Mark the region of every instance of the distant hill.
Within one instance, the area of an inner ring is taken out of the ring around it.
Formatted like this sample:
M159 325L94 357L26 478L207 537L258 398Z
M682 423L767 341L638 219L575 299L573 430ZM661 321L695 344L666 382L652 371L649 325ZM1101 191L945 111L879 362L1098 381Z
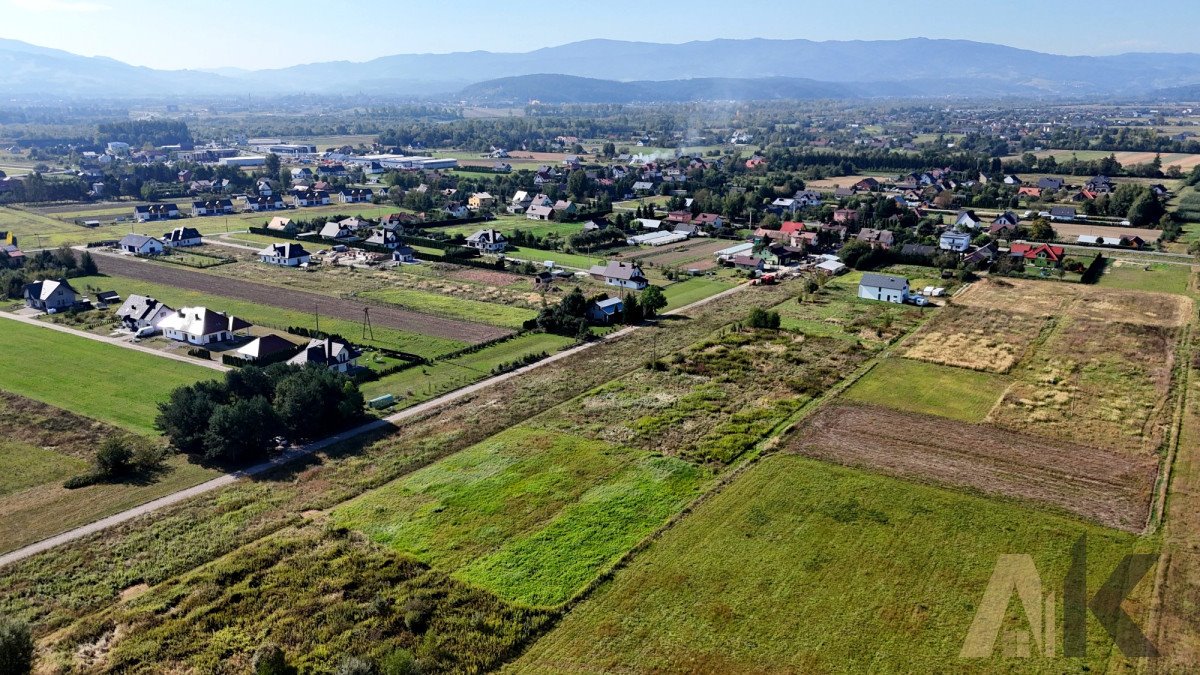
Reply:
M538 90L537 80L505 83L493 81L548 73L604 81L611 84L568 82L576 99L645 100L638 87L654 81L657 95L683 100L741 97L739 92L755 96L812 98L854 95L919 95L1143 96L1177 87L1200 86L1200 55L1149 53L1096 57L1055 55L972 41L915 38L889 41L716 40L671 44L601 40L588 40L522 53L463 52L443 54L398 54L360 63L336 61L257 71L229 68L210 71L165 71L136 67L105 58L84 57L10 40L0 40L0 93L7 95L43 94L64 97L118 97L308 93L422 96L448 96L461 90L517 96L519 89ZM748 91L745 81L756 81ZM483 89L468 89L477 82Z
M523 104L533 99L548 103L615 103L790 99L846 98L858 95L858 89L849 86L797 78L762 78L758 79L700 78L683 80L622 82L557 74L537 74L496 79L471 85L457 93L458 98L480 103L510 103Z

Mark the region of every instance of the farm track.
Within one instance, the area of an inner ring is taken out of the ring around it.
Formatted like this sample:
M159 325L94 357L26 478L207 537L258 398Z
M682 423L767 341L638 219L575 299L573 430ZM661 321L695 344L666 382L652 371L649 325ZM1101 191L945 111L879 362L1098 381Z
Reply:
M787 450L818 459L863 468L902 477L1044 503L1118 529L1138 533L1144 528L1158 466L1154 456L1132 457L1125 454L1047 440L1043 438L1003 432L991 427L867 406L836 405L826 408L804 423Z
M349 321L361 321L366 307L364 303L287 288L229 278L214 274L167 266L114 254L99 254L95 256L100 273L120 276L243 300L305 313L319 309L321 314ZM397 307L371 304L371 323L379 326L476 344L508 335L511 331L501 328L473 322L444 318Z

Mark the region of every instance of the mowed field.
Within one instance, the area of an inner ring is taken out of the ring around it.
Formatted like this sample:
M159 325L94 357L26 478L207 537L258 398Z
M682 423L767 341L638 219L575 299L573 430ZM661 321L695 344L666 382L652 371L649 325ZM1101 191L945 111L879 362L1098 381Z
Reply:
M1084 150L1051 150L1032 153L1040 158L1049 156L1053 156L1061 164L1074 156L1083 161L1093 161L1113 155L1122 166L1151 163L1158 154L1153 152ZM1172 165L1179 166L1185 174L1200 163L1200 154L1164 153L1161 157L1162 165L1164 169Z
M991 671L1047 672L1106 670L1114 649L1098 624L1089 621L1087 658L1006 660L1001 654L981 662L963 662L958 655L999 554L1030 553L1044 581L1064 578L1072 546L1082 534L1088 537L1088 588L1097 588L1125 553L1154 548L1136 537L1004 500L987 499L781 454L761 461L663 535L542 638L504 672L539 673L924 672L936 664ZM1145 580L1127 605L1132 616L1144 616ZM1010 626L1024 626L1018 604L1009 608Z
M364 305L350 300L332 298L298 290L279 287L195 271L177 266L157 264L121 256L104 255L95 257L101 273L143 280L153 283L254 302L259 304L302 312L312 312L319 306L322 313L342 320L362 322ZM506 335L508 331L479 322L471 322L430 315L397 307L371 306L372 324L401 331L467 343L477 343ZM263 273L268 275L272 271L264 266Z
M211 370L48 329L8 320L0 321L0 388L24 396L92 418L105 421L140 434L154 435L153 422L157 412L156 403L166 400L174 388L215 376Z

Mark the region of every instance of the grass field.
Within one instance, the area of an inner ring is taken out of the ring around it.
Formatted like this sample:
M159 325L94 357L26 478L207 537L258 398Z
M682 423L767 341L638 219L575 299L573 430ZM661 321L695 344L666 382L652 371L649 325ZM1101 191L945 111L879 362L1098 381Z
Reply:
M123 297L133 294L151 296L173 307L203 306L237 316L257 325L282 330L292 326L315 328L317 319L314 315L245 301L116 276L82 277L72 282L78 289L90 286L116 291ZM462 342L378 326L373 329L374 339L362 340L362 323L323 316L320 320L320 330L372 345L381 346L431 357L454 351L467 345Z
M64 456L52 450L14 441L0 440L0 498L29 488L48 483L59 482L84 471L88 468L87 462L78 458ZM0 538L0 541L7 542L7 538Z
M539 264L545 261L552 261L558 265L587 271L591 266L604 264L605 258L601 256L590 256L549 251L520 247L512 247L507 254L511 258L526 260Z
M674 310L732 288L736 284L721 280L697 277L669 284L663 288L663 292L668 301L667 310Z
M986 661L962 661L958 655L999 554L1031 554L1044 583L1052 586L1066 573L1073 543L1087 534L1088 588L1097 588L1127 552L1153 550L1154 542L1002 500L991 500L787 456L775 456L760 462L657 541L527 651L509 672L926 672L936 669L1035 672L1106 671L1113 648L1097 622L1088 622L1087 659L1056 660L1042 659L1006 660L999 654ZM1025 628L1018 604L1009 605L1007 628ZM1139 622L1147 605L1131 601L1126 607ZM1134 593L1139 599L1150 582L1148 576Z
M698 493L709 473L687 462L588 439L525 426L508 431L333 510L332 518L340 526L361 530L374 541L433 566L491 590L506 599L537 605L556 605L568 599L627 548Z
M531 309L491 303L395 287L359 293L359 297L397 305L424 313L490 324L513 329L520 329L524 321L537 317L537 312Z
M0 388L90 417L109 422L140 434L152 435L157 402L165 401L175 387L213 377L213 371L183 363L43 328L5 320L0 329Z
M394 394L400 406L405 407L419 403L444 393L481 380L488 376L495 367L515 361L530 354L553 353L574 342L571 338L545 333L531 333L508 340L465 355L437 362L432 365L412 368L385 376L376 381L364 383L362 390L368 399L387 394Z
M888 358L883 360L843 394L849 400L886 406L911 412L936 415L968 422L982 422L992 407L1000 398L1008 384L1007 378L997 375L902 358Z
M1188 295L1192 293L1189 282L1193 273L1192 266L1180 264L1142 263L1116 260L1109 263L1104 273L1098 281L1098 286L1130 290L1171 293Z

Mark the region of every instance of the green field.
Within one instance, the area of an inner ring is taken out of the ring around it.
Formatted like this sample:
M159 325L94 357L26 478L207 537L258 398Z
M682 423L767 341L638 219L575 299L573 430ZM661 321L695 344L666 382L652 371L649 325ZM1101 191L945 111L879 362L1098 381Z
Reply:
M1031 554L1044 584L1056 590L1069 564L1072 545L1087 534L1088 589L1098 588L1127 552L1152 550L1153 542L1006 501L984 499L789 456L773 456L759 463L665 534L591 597L564 617L555 630L532 646L510 670L514 672L927 672L938 671L1105 672L1113 647L1096 621L1089 622L1086 659L1002 659L960 661L959 652L999 554ZM1025 628L1018 602L1009 606L1007 628Z
M537 605L555 605L566 601L646 534L698 494L710 473L688 462L581 437L525 426L510 430L334 509L332 519L340 526L360 530L376 542L487 589L508 600Z
M910 412L935 415L968 422L982 422L1008 386L1009 379L1003 376L898 357L884 359L846 391L843 396L850 400L889 407Z
M474 352L453 358L439 361L427 366L415 367L385 376L376 381L364 383L361 388L368 399L387 394L394 394L400 406L406 407L482 380L491 374L492 369L503 364L512 363L525 356L544 352L552 354L575 341L571 338L547 333L528 333L484 348Z
M1186 295L1190 293L1189 284L1193 269L1190 265L1157 263L1137 263L1121 261L1114 261L1109 264L1098 282L1098 286L1125 289Z
M153 425L157 403L166 400L171 391L179 386L214 377L214 372L203 368L56 331L7 320L0 327L0 388L90 417L112 423L140 434L154 435Z
M123 297L136 294L151 296L173 307L202 306L235 315L257 325L278 330L293 326L316 328L316 319L313 314L278 308L242 300L116 276L94 276L75 279L72 284L81 289L90 286L116 291ZM364 344L389 348L412 353L431 358L465 347L467 343L378 326L373 327L374 339L361 339L362 323L323 316L319 319L321 331L338 334ZM333 303L337 299L330 297L328 302Z
M396 287L359 293L360 297L396 305L419 312L516 329L520 329L525 321L537 317L537 311L525 308L486 302Z
M0 498L25 489L48 483L61 481L86 470L89 466L85 461L63 455L52 450L14 441L0 440ZM6 542L6 537L0 540Z
M507 254L511 258L531 261L536 264L540 264L546 261L553 261L558 265L586 271L594 265L603 265L606 258L565 253L520 247L511 247Z
M667 310L674 310L719 293L735 286L735 284L721 280L702 278L697 277L665 285L663 292L668 301Z

